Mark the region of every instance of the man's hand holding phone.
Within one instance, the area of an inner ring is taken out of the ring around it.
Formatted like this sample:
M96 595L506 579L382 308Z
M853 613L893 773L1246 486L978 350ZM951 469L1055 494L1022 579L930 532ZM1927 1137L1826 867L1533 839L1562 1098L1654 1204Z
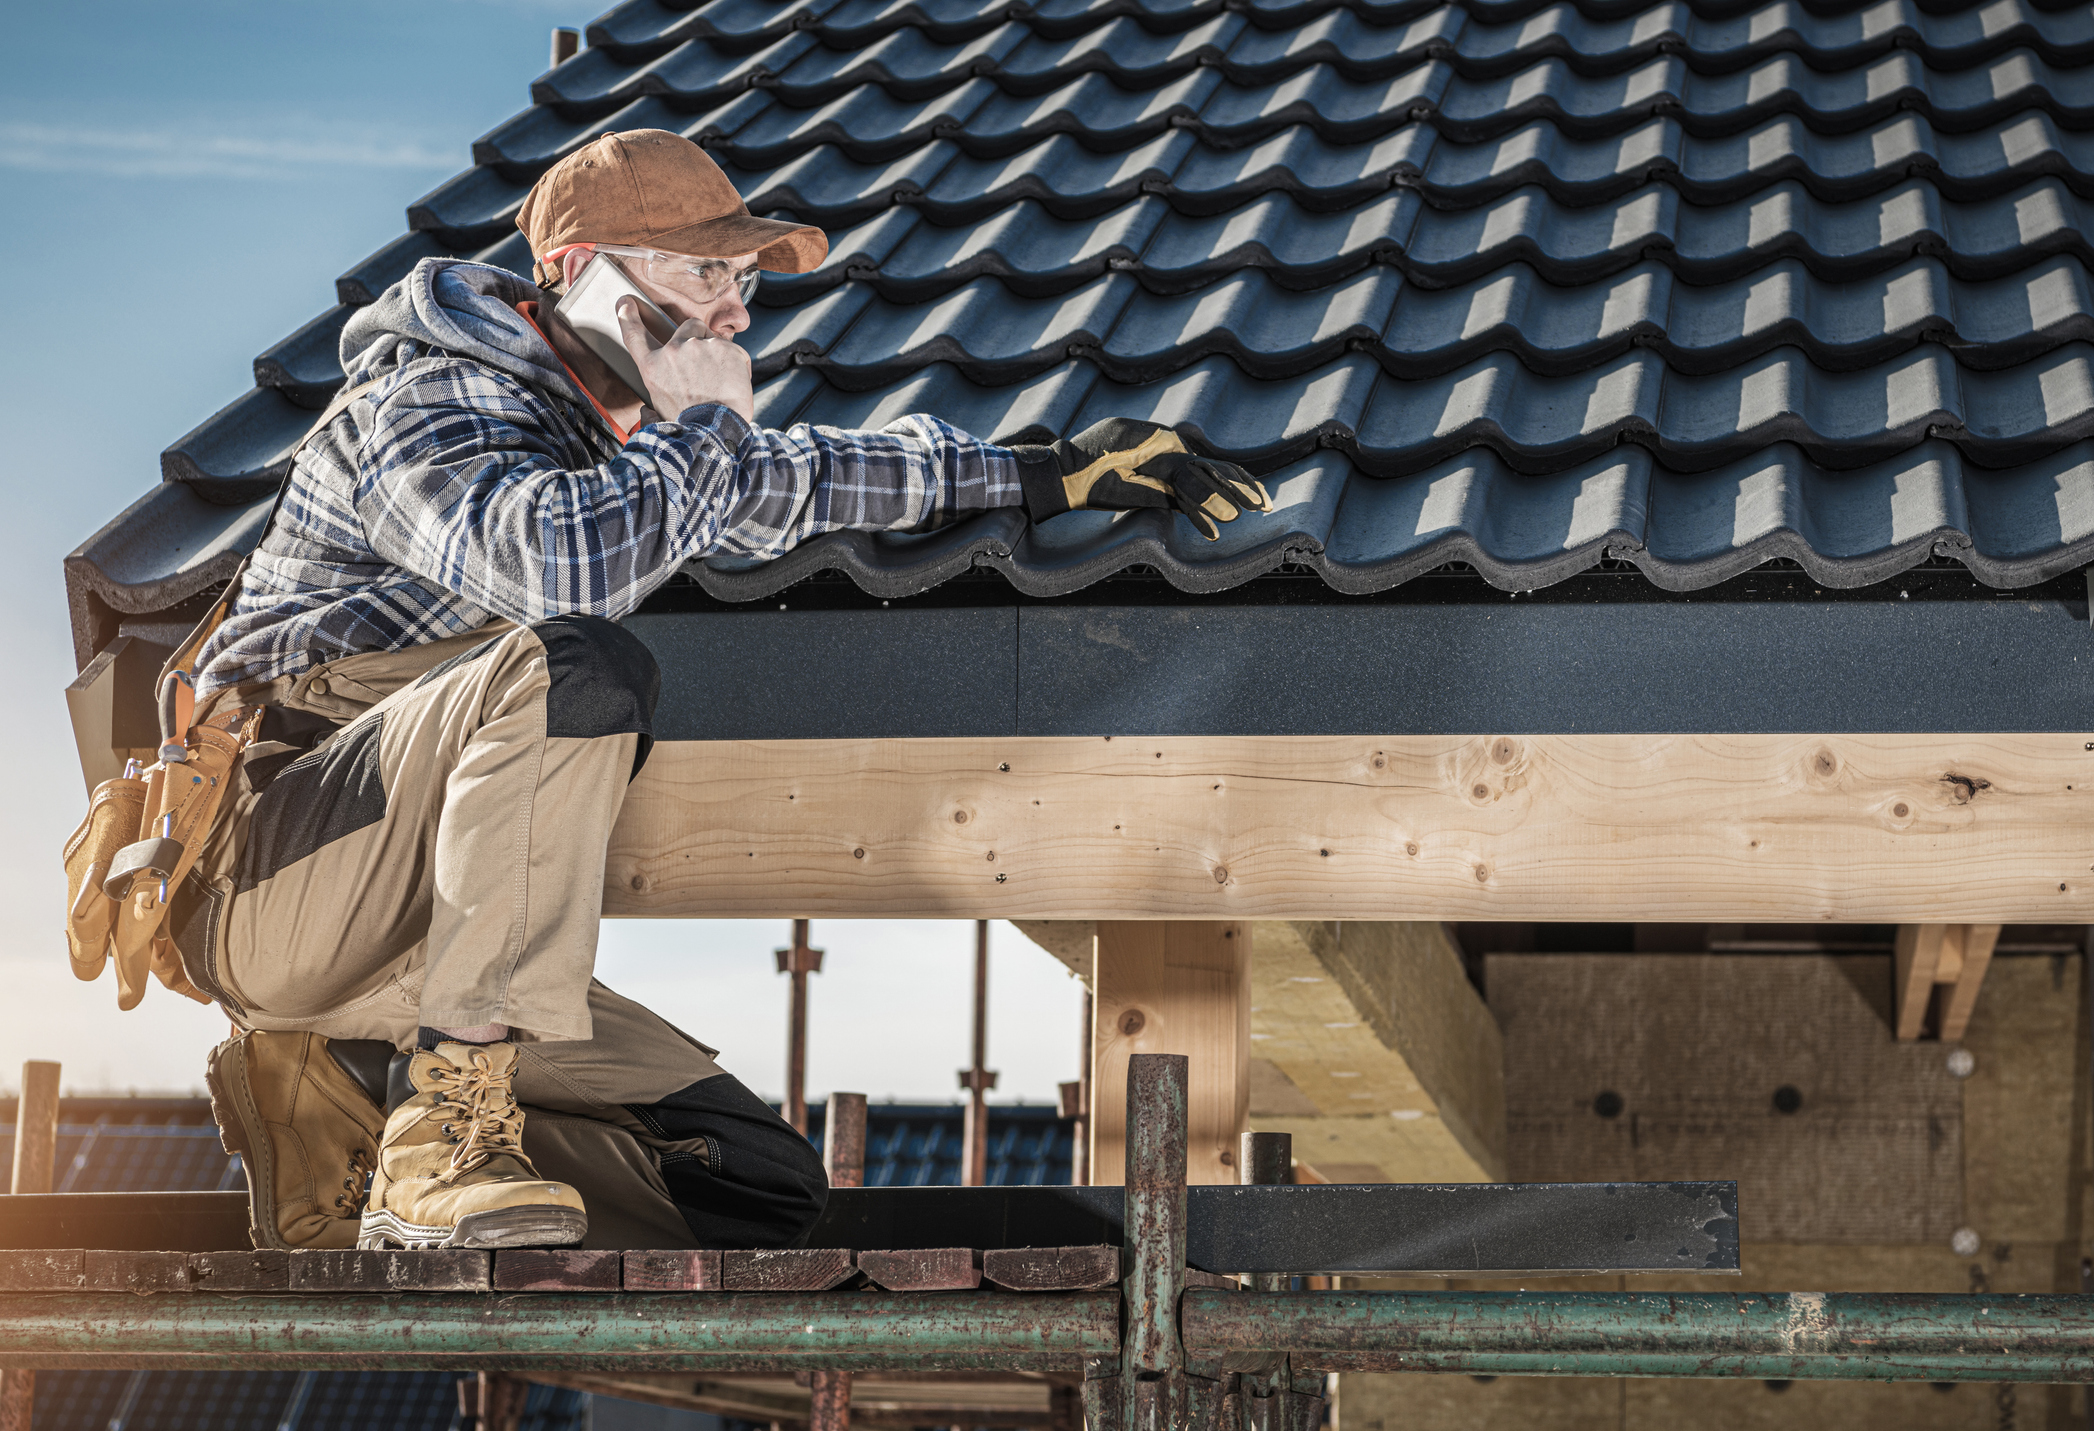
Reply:
M658 341L643 321L638 303L629 296L618 300L616 312L624 343L638 367L657 411L670 420L690 406L710 402L721 403L754 424L753 378L749 354L729 338L719 338L695 319L682 323L666 341Z

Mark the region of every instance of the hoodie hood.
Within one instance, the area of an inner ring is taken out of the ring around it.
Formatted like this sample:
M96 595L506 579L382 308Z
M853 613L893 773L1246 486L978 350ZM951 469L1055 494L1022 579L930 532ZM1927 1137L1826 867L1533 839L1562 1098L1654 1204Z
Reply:
M492 367L530 386L589 409L591 405L542 335L515 309L517 303L542 299L541 289L504 269L469 261L429 258L352 316L343 330L339 349L342 368L352 383L380 377L433 348Z

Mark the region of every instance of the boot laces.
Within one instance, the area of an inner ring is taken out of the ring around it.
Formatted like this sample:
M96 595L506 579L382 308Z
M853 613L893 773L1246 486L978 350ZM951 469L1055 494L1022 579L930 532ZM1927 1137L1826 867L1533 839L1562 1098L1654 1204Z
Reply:
M367 1199L370 1180L374 1165L365 1149L359 1148L351 1151L343 1186L345 1191L334 1198L334 1206L344 1210L345 1216L360 1213Z
M430 1115L456 1111L458 1120L444 1125L445 1136L455 1144L450 1163L450 1176L469 1172L497 1153L521 1155L522 1114L516 1103L511 1078L496 1072L488 1055L476 1048L469 1053L469 1066L444 1065L431 1071L432 1091L440 1096Z

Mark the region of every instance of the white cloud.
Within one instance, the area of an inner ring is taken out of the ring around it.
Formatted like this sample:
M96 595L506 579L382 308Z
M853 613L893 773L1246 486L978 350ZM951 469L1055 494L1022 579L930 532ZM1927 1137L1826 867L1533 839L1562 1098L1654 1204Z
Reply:
M0 167L48 172L83 172L122 178L203 178L292 179L344 168L399 170L452 170L464 167L463 156L440 151L423 140L376 134L267 135L224 128L104 128L13 122L0 123Z

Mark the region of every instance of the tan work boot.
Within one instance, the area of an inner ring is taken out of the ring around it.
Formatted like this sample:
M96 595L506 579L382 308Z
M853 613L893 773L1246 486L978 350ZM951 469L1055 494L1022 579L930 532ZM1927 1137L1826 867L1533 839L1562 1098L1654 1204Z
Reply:
M523 1116L512 1092L516 1045L444 1042L434 1051L415 1051L408 1073L415 1093L389 1116L357 1244L362 1249L388 1246L485 1248L555 1246L578 1242L587 1231L587 1217L579 1192L569 1185L541 1180L521 1147Z
M376 1166L384 1111L326 1052L327 1039L308 1032L254 1032L241 1034L214 1048L207 1059L207 1082L224 1149L240 1156L249 1194L251 1240L261 1249L345 1249L355 1246L366 1181Z

